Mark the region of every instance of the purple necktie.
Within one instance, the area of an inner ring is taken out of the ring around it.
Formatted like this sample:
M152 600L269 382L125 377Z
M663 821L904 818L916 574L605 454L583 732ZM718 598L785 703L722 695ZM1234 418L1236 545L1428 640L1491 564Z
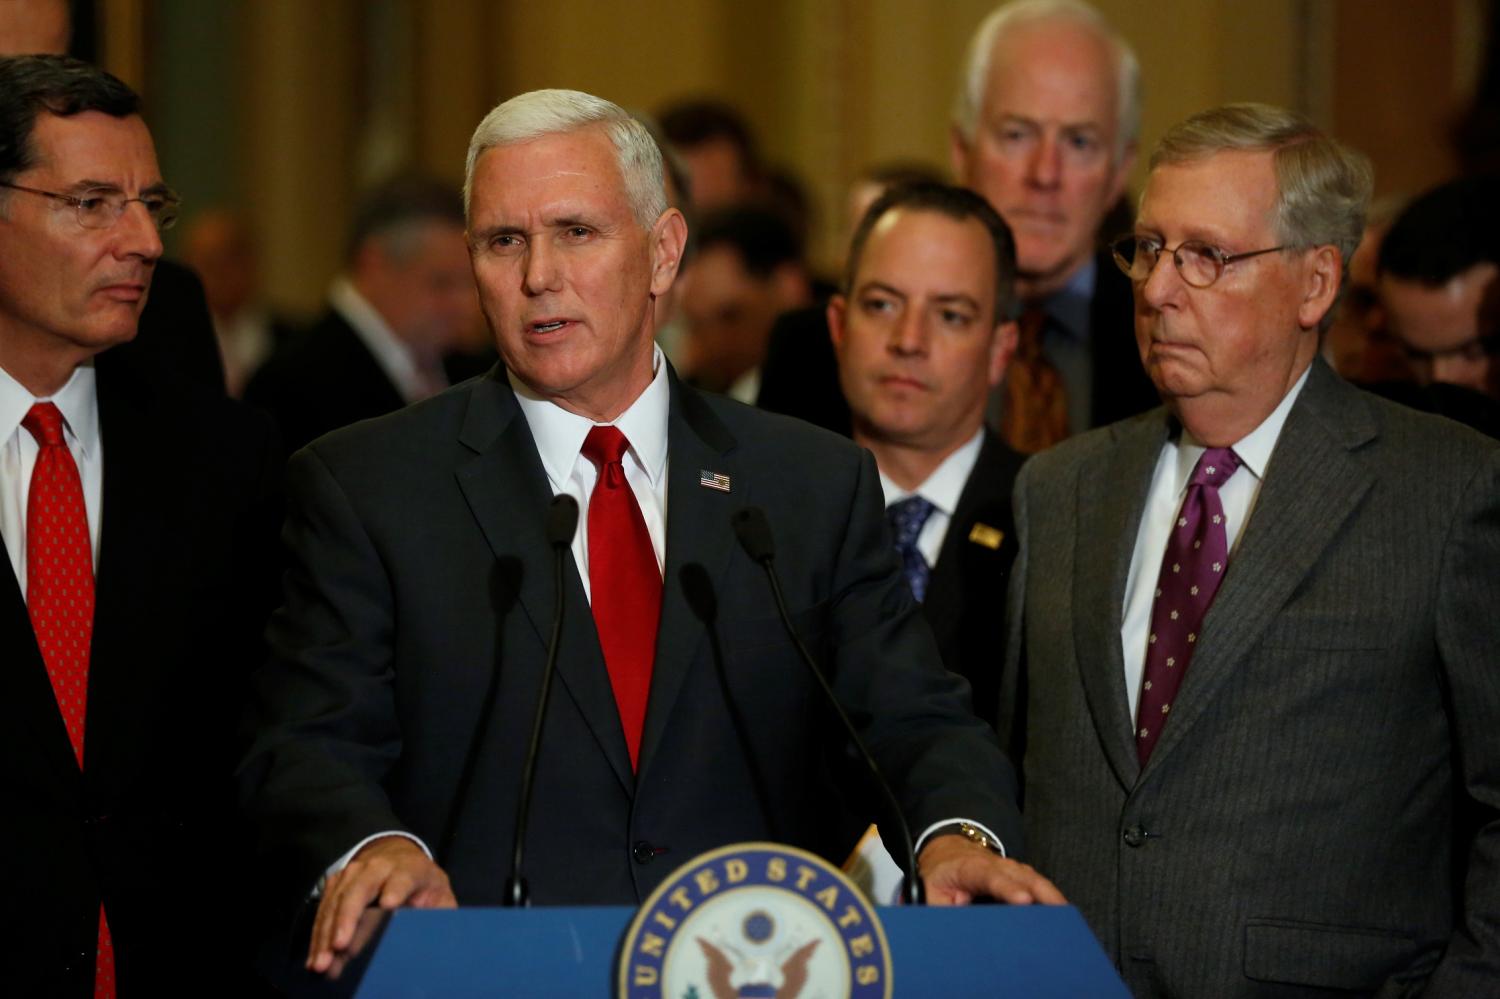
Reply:
M1169 536L1155 594L1136 728L1138 759L1144 768L1163 730L1199 636L1201 625L1227 568L1228 549L1222 504L1218 490L1240 466L1240 460L1230 448L1211 448L1201 456L1193 472L1180 510Z

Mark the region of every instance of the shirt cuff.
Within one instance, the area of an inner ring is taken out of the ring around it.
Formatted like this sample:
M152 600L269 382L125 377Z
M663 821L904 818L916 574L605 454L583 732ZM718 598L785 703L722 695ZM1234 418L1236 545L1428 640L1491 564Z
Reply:
M967 823L983 832L999 851L1002 857L1009 857L1003 842L990 828L974 819L958 817L937 821L925 829L917 839L914 848L914 854L919 855L926 842L936 833L940 830L961 823Z
M365 838L336 860L328 867L311 892L310 897L315 899L321 897L328 877L341 871L365 846L378 839L394 836L408 839L420 847L429 859L433 859L431 851L421 839L412 834L397 830L377 832Z

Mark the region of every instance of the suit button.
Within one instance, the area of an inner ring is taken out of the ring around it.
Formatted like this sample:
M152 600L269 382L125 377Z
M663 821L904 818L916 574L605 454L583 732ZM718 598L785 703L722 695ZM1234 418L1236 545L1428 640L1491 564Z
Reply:
M1146 832L1141 826L1137 825L1125 829L1123 833L1123 839L1126 845L1132 848L1138 848L1143 844L1147 836Z
M655 857L657 851L648 841L639 841L633 845L632 853L633 859L639 864L644 865L649 864Z

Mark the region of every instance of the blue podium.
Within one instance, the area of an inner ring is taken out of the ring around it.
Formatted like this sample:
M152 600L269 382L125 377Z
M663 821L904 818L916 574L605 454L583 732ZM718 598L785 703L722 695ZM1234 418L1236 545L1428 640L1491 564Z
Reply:
M310 975L294 995L372 999L518 996L581 999L616 995L615 965L634 910L626 907L544 908L523 909L398 910L390 914L371 910L360 930L367 944L336 980L313 982ZM980 905L958 908L883 908L878 911L890 947L895 996L1078 997L1130 997L1128 992L1077 910L1069 907Z

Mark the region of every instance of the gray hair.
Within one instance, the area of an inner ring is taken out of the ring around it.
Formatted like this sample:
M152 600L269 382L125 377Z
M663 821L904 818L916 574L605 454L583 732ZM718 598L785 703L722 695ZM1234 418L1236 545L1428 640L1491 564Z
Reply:
M972 141L975 135L994 52L1000 40L1009 33L1025 26L1048 22L1068 22L1093 31L1112 51L1117 75L1116 90L1117 117L1114 156L1118 164L1139 136L1142 96L1139 62L1131 46L1108 22L1098 10L1083 0L1014 0L998 7L979 25L970 42L952 115L952 122L966 140Z
M1373 170L1367 157L1327 136L1306 119L1292 111L1259 103L1235 103L1201 112L1172 127L1161 140L1150 158L1150 168L1199 160L1226 151L1272 152L1278 192L1273 221L1278 239L1290 246L1337 245L1345 268L1360 242L1373 186Z
M662 154L655 140L643 125L616 104L577 90L545 89L519 94L491 110L475 130L467 154L463 199L465 215L469 211L475 167L481 154L488 149L595 126L602 127L615 148L616 160L632 212L642 227L649 230L668 207L664 187Z

